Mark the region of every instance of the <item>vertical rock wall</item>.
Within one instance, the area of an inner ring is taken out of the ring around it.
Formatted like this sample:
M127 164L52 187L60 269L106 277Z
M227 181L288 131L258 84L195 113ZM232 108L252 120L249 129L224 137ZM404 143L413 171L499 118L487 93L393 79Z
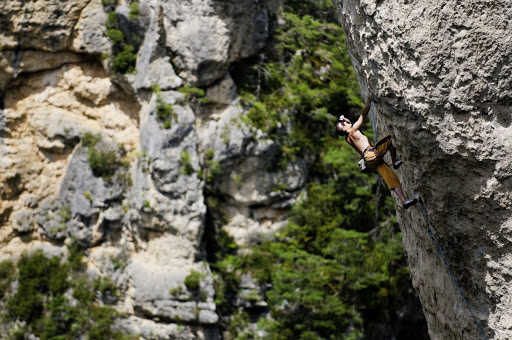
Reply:
M346 32L347 42L363 91L368 90L385 122L379 129L381 136L388 128L405 163L404 169L398 173L407 194L418 193L421 197L434 233L478 321L489 339L510 339L512 335L512 289L510 283L512 236L512 164L510 157L512 148L512 8L507 0L480 0L474 1L444 0L435 2L424 0L377 1L373 0L336 0L335 4L340 21ZM398 207L398 214L414 285L419 292L432 339L477 339L482 337L451 279L427 232L427 227L417 207L406 211Z
M66 255L66 244L74 240L87 250L89 276L110 277L121 293L116 308L129 316L117 325L118 329L147 338L178 339L217 339L219 335L212 276L204 255L202 240L206 219L205 188L223 204L229 231L242 246L265 230L275 230L304 185L305 169L300 161L276 172L268 171L277 147L267 136L245 125L239 118L244 112L236 99L236 89L228 71L231 63L259 52L265 45L276 23L276 11L280 1L229 1L219 0L141 1L136 12L130 7L133 1L100 1L9 0L1 3L0 38L0 259L17 259L23 251L41 249L48 255ZM106 28L109 12L115 14L119 30L136 49L136 73L120 74L113 71L116 56ZM208 95L208 103L200 103L176 90L184 85L201 87ZM94 168L91 162L91 149L114 160L114 168ZM193 271L201 272L200 295L187 290L184 280ZM166 106L170 113L167 122L157 114ZM275 190L284 180L288 189L281 192Z

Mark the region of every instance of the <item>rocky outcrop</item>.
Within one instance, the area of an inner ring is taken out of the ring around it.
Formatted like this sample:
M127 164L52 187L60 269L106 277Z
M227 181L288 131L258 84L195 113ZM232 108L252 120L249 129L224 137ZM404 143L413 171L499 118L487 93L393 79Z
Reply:
M265 134L247 126L240 118L245 111L236 99L236 88L228 70L231 63L255 54L264 46L275 25L278 1L141 1L136 12L124 1L115 6L99 0L62 2L51 0L26 2L14 0L2 3L0 62L0 226L0 259L17 259L23 251L43 250L47 255L66 256L66 243L74 240L87 250L90 277L109 276L121 293L115 307L130 316L117 322L116 329L150 338L154 336L164 339L217 339L219 334L212 275L202 249L207 209L205 200L212 197L222 203L219 209L225 217L221 224L242 246L281 226L291 205L301 192L306 174L304 162L299 160L284 169L270 169L277 147ZM106 34L109 11L114 13L120 30L136 51L136 74L120 74L113 71L115 60L113 44ZM209 99L202 104L177 90L184 85L201 86ZM198 273L201 283L193 290L184 281L192 273Z
M434 233L477 320L489 339L511 339L511 290L509 281L512 220L511 216L512 198L512 164L509 157L512 138L512 81L511 72L512 42L510 24L512 10L508 1L465 1L445 0L434 3L422 0L385 2L370 0L337 0L336 7L362 88L371 94L378 110L386 123L385 127L380 126L381 135L388 128L406 164L400 177L407 193L419 192ZM425 221L416 208L405 211L399 208L398 213L414 284L420 296L432 339L476 339L482 336L465 304L462 300L427 232Z

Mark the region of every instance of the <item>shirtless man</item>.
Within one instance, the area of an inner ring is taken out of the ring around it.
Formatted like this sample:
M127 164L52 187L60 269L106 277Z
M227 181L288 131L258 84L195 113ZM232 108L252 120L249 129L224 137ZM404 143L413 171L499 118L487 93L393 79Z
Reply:
M346 142L352 146L365 160L368 166L376 169L391 190L395 192L401 201L404 208L407 209L417 203L417 199L406 199L397 176L391 168L384 162L383 158L387 151L390 152L394 169L398 169L403 162L396 157L396 149L392 144L391 137L388 135L380 139L373 148L368 138L359 130L363 123L370 109L371 101L369 96L364 107L357 121L353 124L346 118L342 115L339 119L336 125L335 133L340 136L345 136Z

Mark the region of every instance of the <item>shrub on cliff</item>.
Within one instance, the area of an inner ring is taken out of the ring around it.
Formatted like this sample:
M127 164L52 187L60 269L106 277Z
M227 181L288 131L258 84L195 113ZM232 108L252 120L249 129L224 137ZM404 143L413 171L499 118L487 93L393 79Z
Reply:
M112 66L114 71L122 74L135 72L136 58L136 48L127 41L133 42L141 38L130 33L128 38L123 33L120 26L120 22L115 11L115 6L116 2L110 1L103 1L103 6L108 12L108 16L105 24L107 28L106 34L112 43L113 53L114 57ZM129 19L132 20L139 16L139 11L138 2L133 2L130 6ZM131 36L131 40L127 39Z
M30 255L24 253L17 264L18 278L17 290L6 299L5 304L7 313L4 321L8 322L17 320L23 322L22 327L11 331L11 337L23 339L24 334L32 334L42 339L71 339L84 337L90 339L131 339L119 332L112 331L111 326L119 314L109 305L97 305L96 300L98 291L102 293L113 290L112 286L101 282L92 282L88 280L81 259L83 255L75 244L68 249L70 254L67 261L63 262L59 257L48 258L39 250ZM66 293L71 289L74 302Z
M123 48L122 51L115 55L114 60L113 67L114 71L121 73L131 73L135 72L136 56L135 52L135 48L131 45L126 44Z

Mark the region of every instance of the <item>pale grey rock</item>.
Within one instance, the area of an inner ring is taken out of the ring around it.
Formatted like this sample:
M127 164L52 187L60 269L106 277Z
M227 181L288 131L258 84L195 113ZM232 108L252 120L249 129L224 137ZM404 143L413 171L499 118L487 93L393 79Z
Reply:
M11 240L2 240L2 254L17 254L13 248L46 247L45 252L65 255L65 244L74 239L89 250L87 275L91 278L108 276L119 288L120 298L116 306L132 316L120 327L146 338L193 339L220 339L212 274L207 264L197 260L204 256L201 243L206 213L204 201L203 152L215 148L215 158L227 171L225 181L215 180L215 187L224 188L221 194L231 199L230 208L244 210L244 218L255 212L258 220L284 220L277 210L289 208L297 193L277 193L270 189L286 175L286 186L295 190L304 174L292 175L289 171L302 172L301 164L291 165L290 170L271 173L263 190L258 189L255 199L249 186L234 190L232 174L246 171L257 162L270 162L277 149L267 136L242 124L227 121L239 116L241 112L236 102L236 88L227 70L233 61L253 55L263 48L272 29L278 1L156 0L140 2L140 18L129 18L128 3L123 2L115 10L129 43L139 47L136 74L107 77L100 64L107 70L109 62L98 57L112 49L104 27L107 14L100 0L81 0L62 2L51 0L26 2L13 0L1 5L0 38L3 50L0 54L0 136L4 135L6 121L2 103L4 90L10 95L26 85L34 100L12 101L11 107L25 105L8 123L24 125L18 132L35 148L33 163L44 162L46 174L35 166L29 171L41 173L41 186L48 186L47 173L55 175L54 188L45 188L41 194L32 184L30 190L37 196L27 197L21 184L19 200L7 202L13 209L13 223L6 226L6 232L14 235ZM137 158L132 174L133 188L115 178L110 183L94 175L87 161L87 150L79 145L80 136L87 132L101 132L104 138L97 147L117 151L116 144L130 140L130 157ZM215 105L189 107L181 93L170 91L184 84L207 87L207 94ZM154 84L160 85L162 100L175 106L170 128L166 129L155 113L156 93L150 98L148 89ZM183 282L192 269L204 272L199 292L188 291ZM140 145L130 134L135 135L135 129L121 130L128 118L140 129ZM31 233L30 237L46 239L60 246L54 246L47 242L25 244L23 233ZM117 263L105 252L104 257L95 256L103 248L112 248L112 256L123 258L124 264ZM185 171L181 160L185 151L189 154L192 173ZM65 71L83 68L92 65L90 73L70 72L64 82L62 75ZM47 110L52 114L30 114L34 109ZM168 324L171 320L190 323L195 326ZM173 64L180 68L183 80L175 74ZM182 293L171 294L170 289L182 287ZM0 155L11 152L1 144ZM2 170L10 168L9 162L2 162ZM249 194L249 200L241 196L245 189ZM227 106L227 111L212 111ZM114 118L120 114L125 116L118 121ZM137 98L130 103L126 96ZM47 91L62 87L63 91ZM52 104L42 108L41 102ZM198 130L207 126L207 133ZM253 223L255 231L260 221ZM252 204L261 205L253 210ZM262 205L270 204L267 211Z
M33 219L34 213L33 211L25 210L18 210L14 215L14 221L12 227L15 232L20 233L25 233L33 231L34 227L34 221Z
M40 202L40 207L35 216L33 217L39 228L41 233L52 240L63 241L67 235L66 224L68 221L63 212L68 210L69 206L66 206L55 198L49 198Z
M215 0L214 5L216 12L225 23L229 32L230 42L230 61L248 57L256 53L264 47L274 24L271 17L280 5L281 1L254 1L250 0L234 1L229 1Z
M253 54L263 47L268 37L272 25L270 16L277 10L278 1L255 2L251 0L239 1L220 1L216 0L198 1L193 0L181 1L173 0L162 3L165 17L164 23L167 34L167 45L175 55L174 61L183 71L178 75L196 86L207 86L224 75L230 62Z
M98 213L100 208L109 207L107 202L121 199L124 193L125 189L119 181L113 180L109 182L98 176L95 176L88 162L88 147L79 147L73 154L62 182L59 194L60 201L69 202L70 209L73 215L77 214L86 217L90 217ZM115 147L105 142L101 141L94 148L104 151L115 150Z
M56 0L39 0L27 2L16 0L3 2L1 6L2 14L0 18L0 27L2 27L2 32L0 32L0 39L4 47L12 48L19 47L25 49L31 49L49 51L55 51L64 50L70 46L72 40L71 33L77 22L82 11L90 1L86 0L79 0L63 2Z
M122 182L114 180L110 183L101 178L94 175L87 160L87 148L79 146L72 155L61 184L57 198L50 198L43 201L38 210L33 213L34 217L30 218L28 213L23 213L20 217L20 222L17 228L18 233L29 231L31 223L36 223L43 234L52 239L62 241L69 236L79 241L82 245L87 246L100 240L102 236L100 227L104 221L109 221L111 228L115 226L114 221L120 225L123 214L122 208L112 203L121 200L126 190ZM103 150L116 149L105 141L100 141L96 147ZM117 175L125 170L121 167L116 171ZM101 214L102 210L107 210L105 216Z
M125 213L122 207L121 206L117 206L115 207L111 207L104 211L104 213L103 217L108 221L118 221L122 219L125 214Z
M122 31L126 39L127 43L135 47L135 50L138 50L141 45L147 27L149 23L146 15L141 15L134 17L130 17L130 9L128 5L123 3L117 7L115 11L116 12L120 30Z
M237 97L237 91L236 86L230 74L228 73L219 81L208 88L206 94L209 99L215 103L228 105L234 101Z
M169 57L165 55L165 57L153 60L147 65L140 65L143 63L143 59L139 57L137 64L138 75L142 75L135 80L135 86L140 89L149 89L153 85L158 85L163 90L169 90L174 89L182 85L182 80L175 73ZM139 82L136 81L140 78Z
M131 316L126 319L118 319L113 327L113 329L132 335L138 335L146 339L187 340L193 340L197 339L191 327L175 324L165 324L134 316Z
M213 310L204 309L200 309L199 312L198 318L198 322L201 324L216 324L219 320L217 313Z
M202 193L203 181L198 177L199 165L197 150L197 138L194 126L195 116L188 106L179 105L183 99L183 95L177 92L160 92L159 96L163 102L172 104L174 113L169 117L172 126L165 130L162 120L157 117L156 110L157 94L153 95L146 118L141 122L141 146L146 154L144 162L139 163L135 187L136 207L142 207L149 204L143 217L142 227L160 230L171 230L177 234L185 235L192 242L198 246L201 238L206 210ZM188 154L188 164L182 164L182 159Z
M508 156L512 145L511 112L512 84L512 37L509 23L512 13L510 2L503 0L490 2L445 0L434 3L425 0L384 2L372 0L337 0L335 4L346 35L348 47L364 93L368 88L387 127L379 127L381 136L388 127L405 162L404 171L399 173L406 193L418 192L425 203L423 207L433 229L435 238L441 247L478 321L490 339L508 339L512 337L511 288L506 277L510 271L510 261L512 222L511 164ZM478 339L481 335L444 266L428 234L424 219L416 207L405 211L398 207L398 214L413 281L422 303L431 339Z
M151 8L151 17L150 22L137 58L135 85L137 89L149 89L154 84L159 86L164 91L173 89L182 85L182 80L175 73L165 45L165 31L162 26L160 15L160 7L155 8Z
M239 289L235 303L234 303L236 307L252 308L259 307L257 308L267 307L268 305L265 301L264 295L259 284L257 284L256 280L248 274L241 275L241 281L239 285Z
M286 165L284 170L277 166L279 148L270 138L260 131L250 127L241 121L242 109L236 101L222 111L210 116L210 120L206 121L199 131L200 147L201 153L213 153L213 161L218 163L222 170L216 177L212 179L210 185L223 198L223 203L220 208L229 222L225 227L226 231L232 236L239 245L249 245L267 238L283 226L289 210L302 191L307 175L307 167L305 161L299 159ZM204 160L204 172L208 173L208 160Z
M216 307L213 301L214 292L211 272L198 264L194 264L190 259L180 257L179 253L170 248L165 251L172 255L164 260L152 257L148 252L137 257L127 266L126 271L131 278L133 286L132 298L134 310L141 314L166 320L181 321L204 324L214 324L219 320L216 311ZM188 292L183 283L186 277L190 274L192 269L204 273L200 285L200 296L195 296L194 292ZM171 294L171 290L177 287L181 287L182 291L177 295ZM207 300L204 302L197 302L198 298ZM172 247L172 243L167 243L167 247ZM153 254L158 253L153 249ZM181 262L179 266L174 265Z
M77 52L95 54L107 53L110 52L112 46L106 35L106 26L107 14L103 7L101 0L91 0L82 11L74 29L74 37L71 48Z
M92 234L91 229L82 222L76 219L72 219L66 223L67 235L73 238L79 243L83 245L89 245L92 243L92 239L93 235Z
M228 64L229 33L224 22L216 15L212 6L212 0L202 1L186 1L172 0L162 4L164 11L164 24L166 32L167 45L175 55L174 61L182 71L179 76L198 86L204 86L214 81L226 72Z

